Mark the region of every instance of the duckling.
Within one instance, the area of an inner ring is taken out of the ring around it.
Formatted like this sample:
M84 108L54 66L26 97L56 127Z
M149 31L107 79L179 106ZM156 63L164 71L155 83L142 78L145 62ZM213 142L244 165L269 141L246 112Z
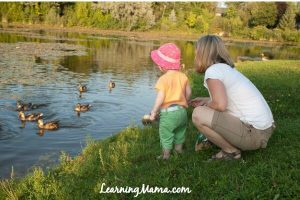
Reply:
M87 92L87 87L88 86L79 84L78 88L80 93L85 92Z
M51 121L44 123L42 118L40 118L40 120L39 118L37 122L38 124L38 128L42 129L53 130L58 129L59 127L59 123L58 119L57 121Z
M110 89L115 88L115 82L110 80L109 85L109 89L112 90Z
M19 119L22 121L35 121L42 117L44 115L41 113L33 113L25 115L26 114L22 111L20 111L18 115L19 115Z
M79 112L83 112L88 111L91 107L91 105L89 104L82 104L78 103L75 107L75 111Z
M27 103L27 104L21 101L17 101L17 110L20 111L27 111L33 109L37 108L36 107L36 106L31 103Z

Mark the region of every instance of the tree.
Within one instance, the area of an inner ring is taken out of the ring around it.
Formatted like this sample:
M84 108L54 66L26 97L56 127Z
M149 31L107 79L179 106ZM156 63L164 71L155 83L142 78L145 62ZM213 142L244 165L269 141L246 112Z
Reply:
M277 9L275 3L273 2L257 2L253 3L248 3L247 5L247 9L250 15L249 22L248 20L248 25L251 27L259 26L264 26L268 28L273 28L276 22L277 13Z
M155 16L154 16L151 3L146 2L136 3L112 2L114 3L104 3L102 4L109 13L110 13L113 18L120 21L122 25L122 28L125 28L130 31L131 30L139 28L146 29L148 29L155 25Z
M291 30L295 28L296 22L296 9L294 4L289 2L286 10L284 14L281 18L278 25L280 29L289 29Z

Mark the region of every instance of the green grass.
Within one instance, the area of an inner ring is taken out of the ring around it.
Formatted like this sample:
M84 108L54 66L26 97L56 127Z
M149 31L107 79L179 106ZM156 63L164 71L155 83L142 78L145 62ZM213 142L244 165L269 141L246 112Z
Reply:
M159 140L157 126L142 129L134 127L125 129L117 135L102 141L89 141L87 146L80 155L71 160L66 154L62 155L60 165L46 173L38 168L22 179L18 180L3 181L0 186L0 199L52 199L132 199L135 194L99 194L102 182L108 186L124 186L139 187L143 184L162 187L190 187L192 194L140 194L138 199L189 199L300 199L300 105L300 61L269 61L267 62L247 62L238 64L237 68L249 78L260 90L268 102L273 112L277 128L270 140L267 148L255 151L243 152L243 159L239 161L225 161L207 162L211 155L216 152L218 148L213 148L194 153L194 144L197 132L190 120L184 154L180 156L173 155L168 162L158 161L154 158L160 153ZM208 95L202 85L203 77L195 74L190 75L193 85L193 96ZM192 110L189 110L190 118Z

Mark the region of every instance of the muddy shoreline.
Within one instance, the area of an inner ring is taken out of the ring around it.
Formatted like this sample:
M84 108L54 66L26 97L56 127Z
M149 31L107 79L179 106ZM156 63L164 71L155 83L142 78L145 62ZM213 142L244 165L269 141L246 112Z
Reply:
M9 24L1 24L0 32L23 32L38 31L61 32L66 32L88 34L93 34L97 35L106 36L123 37L135 40L175 40L196 41L202 34L183 32L176 32L150 31L144 32L136 31L132 32L117 30L103 30L95 28L83 27L65 27L53 26L41 24L36 24L30 25L13 23ZM299 43L289 42L269 41L263 40L259 40L244 39L236 38L222 37L222 39L229 43L232 42L237 42L252 43L260 45L292 45L299 46Z

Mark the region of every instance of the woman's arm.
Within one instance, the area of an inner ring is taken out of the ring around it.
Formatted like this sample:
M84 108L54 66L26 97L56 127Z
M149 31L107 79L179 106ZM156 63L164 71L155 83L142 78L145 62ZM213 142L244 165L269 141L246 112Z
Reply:
M156 116L158 111L164 100L165 96L165 95L163 91L158 91L157 97L156 98L155 103L151 112L150 116L150 120L154 120Z
M215 110L220 111L222 112L226 110L227 106L227 97L225 87L223 83L220 80L216 79L207 79L207 82L208 88L210 92L211 97L211 101L208 102L207 106Z

